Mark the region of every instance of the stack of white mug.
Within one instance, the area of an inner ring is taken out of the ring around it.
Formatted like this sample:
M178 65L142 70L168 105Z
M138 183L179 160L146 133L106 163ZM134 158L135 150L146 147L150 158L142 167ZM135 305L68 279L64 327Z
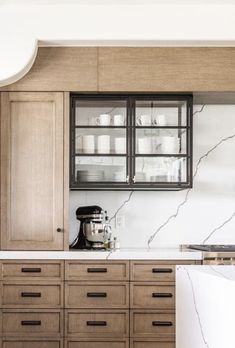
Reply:
M111 125L119 127L125 125L125 116L120 114L115 114L117 115L112 116L109 114L101 114L97 117L93 118L91 118L90 123L90 125L105 126L111 126Z

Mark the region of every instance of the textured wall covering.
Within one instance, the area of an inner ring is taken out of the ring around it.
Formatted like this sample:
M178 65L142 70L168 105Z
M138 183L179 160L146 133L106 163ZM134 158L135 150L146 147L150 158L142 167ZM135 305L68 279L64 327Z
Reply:
M116 229L113 218L113 231L120 239L122 247L144 247L173 246L183 243L200 243L204 241L208 243L235 243L235 119L235 106L229 105L205 105L202 111L194 114L194 186L190 191L164 192L134 192L129 200L117 214L125 216L125 228L121 230ZM113 216L117 210L129 196L131 192L83 192L77 191L70 194L70 223L71 241L74 237L78 226L75 215L75 211L78 206L84 205L97 204L108 210L109 216ZM201 105L194 105L194 111L201 110Z

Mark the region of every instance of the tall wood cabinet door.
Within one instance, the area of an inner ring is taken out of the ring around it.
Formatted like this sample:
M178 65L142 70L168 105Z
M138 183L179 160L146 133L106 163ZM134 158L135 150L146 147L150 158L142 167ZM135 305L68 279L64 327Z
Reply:
M63 157L64 142L63 127L64 120L63 113L63 93L32 92L1 93L1 233L2 249L9 250L63 250L64 235L63 230Z

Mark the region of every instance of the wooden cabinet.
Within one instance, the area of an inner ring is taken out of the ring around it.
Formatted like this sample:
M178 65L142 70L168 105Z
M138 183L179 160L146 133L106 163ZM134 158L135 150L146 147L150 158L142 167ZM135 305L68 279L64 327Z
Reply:
M1 231L2 249L7 250L63 250L64 243L64 136L63 93L31 92L8 93L4 92L1 96Z

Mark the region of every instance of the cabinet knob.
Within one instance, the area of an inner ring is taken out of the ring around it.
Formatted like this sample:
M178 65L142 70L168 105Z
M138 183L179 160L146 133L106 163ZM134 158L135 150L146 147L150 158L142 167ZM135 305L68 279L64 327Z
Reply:
M58 227L57 230L57 232L63 232L63 229Z

